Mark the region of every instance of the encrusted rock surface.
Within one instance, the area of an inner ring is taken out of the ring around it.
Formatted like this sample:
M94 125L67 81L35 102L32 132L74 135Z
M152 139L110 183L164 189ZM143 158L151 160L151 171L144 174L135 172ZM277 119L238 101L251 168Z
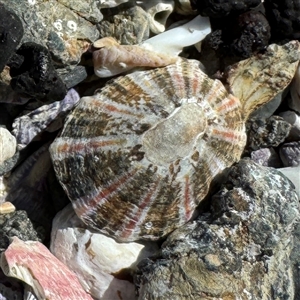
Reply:
M135 279L139 294L139 299L155 300L174 299L174 300L207 299L293 299L294 287L292 276L293 271L290 262L293 226L299 215L299 207L298 198L291 183L276 170L260 166L246 159L241 161L231 169L226 183L219 193L213 196L211 207L212 215L202 216L173 232L162 245L161 256L156 258L143 260L139 265L139 271Z
M42 241L43 236L42 235L43 233L40 227L39 232L35 229L31 221L28 217L26 211L19 210L9 214L0 214L0 251L5 250L8 246L10 242L10 238L16 236L25 241L29 240L36 241Z
M251 159L257 163L264 166L277 168L281 166L281 162L279 157L277 153L274 149L275 148L269 147L271 148L262 148L251 152Z
M246 125L247 129L247 148L252 150L256 150L260 148L271 147L275 147L282 143L288 135L291 128L291 125L280 117L276 116L272 116L266 119L257 118L253 118L248 121Z

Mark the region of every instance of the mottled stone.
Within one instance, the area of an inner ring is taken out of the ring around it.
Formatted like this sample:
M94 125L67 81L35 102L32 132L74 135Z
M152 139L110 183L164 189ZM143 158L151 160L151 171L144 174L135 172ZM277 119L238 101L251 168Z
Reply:
M12 237L12 242L6 250L6 251L2 253L0 265L5 275L19 279L32 287L38 299L46 299L53 300L57 299L82 300L92 300L93 298L83 290L75 274L71 271L55 257L50 252L43 244L37 241L27 241L25 242L16 237Z
M1 164L6 160L12 157L16 152L16 140L14 136L6 129L2 127L0 127L0 164Z
M44 238L43 233L41 228L35 229L32 222L28 217L26 211L20 210L7 214L0 214L0 251L5 250L8 246L10 242L10 238L16 236L25 241L29 240L36 241L40 241Z
M112 36L117 39L118 42L125 45L138 44L149 37L149 19L146 12L142 8L138 6L133 6L135 7L128 8L118 12L117 14L108 15L102 22L97 25L97 27L100 33L100 37L107 37Z
M59 73L64 74L71 70L80 60L81 55L87 48L89 43L97 39L99 35L95 25L84 18L87 14L94 15L91 12L96 5L89 6L89 12L85 11L85 16L82 16L79 11L88 4L85 0L85 4L80 2L76 5L81 9L77 10L73 2L68 1L69 5L67 7L62 1L54 0L45 1L29 0L1 0L0 3L4 4L16 14L22 21L24 29L24 34L22 39L22 43L29 42L34 42L42 45L48 48L54 61L59 67ZM97 1L89 1L95 3Z
M67 91L65 86L56 71L52 63L52 59L49 51L44 47L38 44L30 42L28 42L21 45L15 54L21 57L21 61L15 64L10 64L10 74L12 78L10 84L14 91L25 94L36 99L53 102L63 99Z
M155 300L224 299L293 299L294 289L290 259L293 227L299 217L299 208L298 197L293 189L293 185L275 169L263 167L247 159L241 161L230 170L227 181L219 192L212 197L211 214L201 216L194 221L187 224L173 232L162 245L161 256L144 260L139 265L135 280L139 295L139 299Z
M33 139L37 138L39 134L48 129L49 125L52 124L52 131L57 130L62 126L63 120L67 114L76 104L80 98L79 94L74 89L70 89L63 100L54 102L50 104L44 105L20 117L15 119L12 125L12 133L16 138L19 151L20 150L27 146ZM53 122L56 122L57 126L54 128Z
M278 116L272 116L266 119L254 118L250 119L246 124L247 130L247 148L252 150L256 150L262 148L272 147L276 147L285 140L288 135L291 128L291 125L282 118Z
M300 115L293 111L286 111L279 114L279 116L280 116L286 121L291 124L292 127L291 128L288 136L288 140L293 141L299 141L300 139Z
M8 9L9 6L0 3L0 72L1 72L15 51L23 36L23 26L21 21L17 14L10 9ZM6 2L5 4L7 4L7 0Z
M159 247L154 243L149 243L145 245L138 243L117 243L113 239L93 231L86 226L76 215L71 205L69 205L56 215L53 221L53 226L51 236L50 250L58 259L76 273L84 289L97 299L115 299L132 300L136 299L135 294L135 289L132 283L132 274L136 264L142 259L154 253Z
M279 157L277 153L274 149L275 148L262 148L251 152L251 159L257 163L264 166L277 168L281 166L281 162Z
M291 167L296 166L300 164L300 141L293 141L295 142L284 143L284 144L280 146L279 152L281 160L282 160L284 167ZM300 178L300 173L299 176Z

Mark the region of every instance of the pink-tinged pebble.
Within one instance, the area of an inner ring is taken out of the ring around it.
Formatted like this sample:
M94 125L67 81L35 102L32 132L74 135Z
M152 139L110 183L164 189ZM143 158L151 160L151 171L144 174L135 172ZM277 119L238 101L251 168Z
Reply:
M50 252L42 243L30 241L25 242L15 237L14 237L12 242L5 252L1 255L1 267L5 275L17 278L31 286L38 299L57 300L92 300L93 298L84 291L78 280L77 276L55 257Z

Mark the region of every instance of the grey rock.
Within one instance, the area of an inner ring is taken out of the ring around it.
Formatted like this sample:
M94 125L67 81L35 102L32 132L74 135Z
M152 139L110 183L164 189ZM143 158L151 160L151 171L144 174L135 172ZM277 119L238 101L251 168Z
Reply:
M295 188L295 190L300 200L300 165L299 165L295 167L288 167L276 169L279 171L285 176L294 184Z
M87 78L88 74L86 68L83 66L78 65L71 71L63 76L62 77L63 80L67 88L68 89L69 89L76 86L78 84Z
M290 126L292 126L288 136L288 140L293 141L299 141L300 139L300 115L293 111L286 111L279 114L279 116L280 116L286 121L292 125Z
M29 240L36 241L42 241L44 238L43 233L43 229L40 227L36 230L32 222L28 217L26 211L19 210L12 213L6 214L0 214L0 251L4 251L8 247L10 243L10 238L16 236L20 238L21 240L25 241Z
M226 184L212 199L210 214L204 215L173 232L163 243L160 256L144 260L138 265L135 281L139 294L139 299L156 300L170 299L174 300L205 299L293 299L294 291L294 285L292 275L293 271L290 261L293 227L299 217L299 207L298 198L290 181L275 169L261 166L248 159L244 159L230 169Z
M296 166L300 164L300 141L296 141L287 143L281 145L279 151L280 157L283 163L284 167L291 167ZM299 176L300 178L300 173Z
M279 157L274 148L262 148L251 152L251 159L255 162L263 166L272 167L277 168L281 166L281 162Z
M142 8L138 6L133 6L135 7L130 7L123 10L119 10L117 14L108 15L97 27L100 33L100 37L112 36L121 44L127 45L134 44L138 44L149 37L149 19L146 12Z
M79 94L73 89L70 89L64 99L47 105L44 105L20 117L15 119L12 126L13 128L12 133L16 138L19 151L25 147L35 138L42 132L48 128L51 123L52 127L52 131L57 130L62 126L64 118L67 114L76 104L80 98ZM54 121L58 124L54 129Z
M256 150L261 148L276 147L285 140L288 135L291 128L291 125L282 118L278 116L272 116L266 119L256 118L251 118L246 124L248 140L247 141L247 149Z
M98 38L99 34L94 24L90 22L80 15L80 10L84 5L82 1L77 2L78 10L74 6L75 1L71 2L68 8L62 1L52 0L48 1L24 0L0 0L0 3L4 3L9 9L14 11L16 15L20 18L23 24L24 32L22 43L29 42L34 42L42 45L48 48L60 74L68 73L73 67L77 65L83 52L87 49L89 43L94 41ZM89 15L94 16L91 12L96 6L89 6ZM96 11L94 15L98 15Z

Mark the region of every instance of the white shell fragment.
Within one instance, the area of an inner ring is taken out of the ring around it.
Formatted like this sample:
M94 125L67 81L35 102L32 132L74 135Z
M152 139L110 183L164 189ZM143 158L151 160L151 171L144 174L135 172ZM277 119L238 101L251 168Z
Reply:
M106 236L86 229L86 225L77 217L71 205L69 205L60 212L54 219L51 237L51 244L50 249L54 255L76 273L84 289L97 299L113 299L132 300L136 299L134 286L131 282L114 277L113 274L117 274L123 269L133 269L136 263L158 249L155 243L148 244L148 246L134 242L121 244Z
M75 274L71 271L53 255L50 252L42 243L30 241L25 242L16 237L14 237L11 244L1 256L1 267L4 275L16 278L26 283L32 287L38 299L57 300L92 300L92 297L85 292L79 282Z
M143 0L139 1L135 2L140 6L148 13L150 21L150 29L153 33L157 34L165 31L166 27L165 27L167 19L174 9L174 1L172 0Z
M0 164L4 162L6 160L12 157L16 152L16 140L15 138L6 128L0 127Z
M184 47L190 46L196 44L201 41L211 32L211 28L209 18L198 15L198 16L183 25L177 27L166 31L151 38L143 42L142 46L153 51L159 52L173 56L177 56L181 52Z
M177 58L171 56L145 49L138 45L119 45L116 40L111 37L107 37L99 40L94 43L93 46L100 49L93 52L94 71L96 75L102 78L109 77L128 71L136 67L160 67L168 65L176 62Z

